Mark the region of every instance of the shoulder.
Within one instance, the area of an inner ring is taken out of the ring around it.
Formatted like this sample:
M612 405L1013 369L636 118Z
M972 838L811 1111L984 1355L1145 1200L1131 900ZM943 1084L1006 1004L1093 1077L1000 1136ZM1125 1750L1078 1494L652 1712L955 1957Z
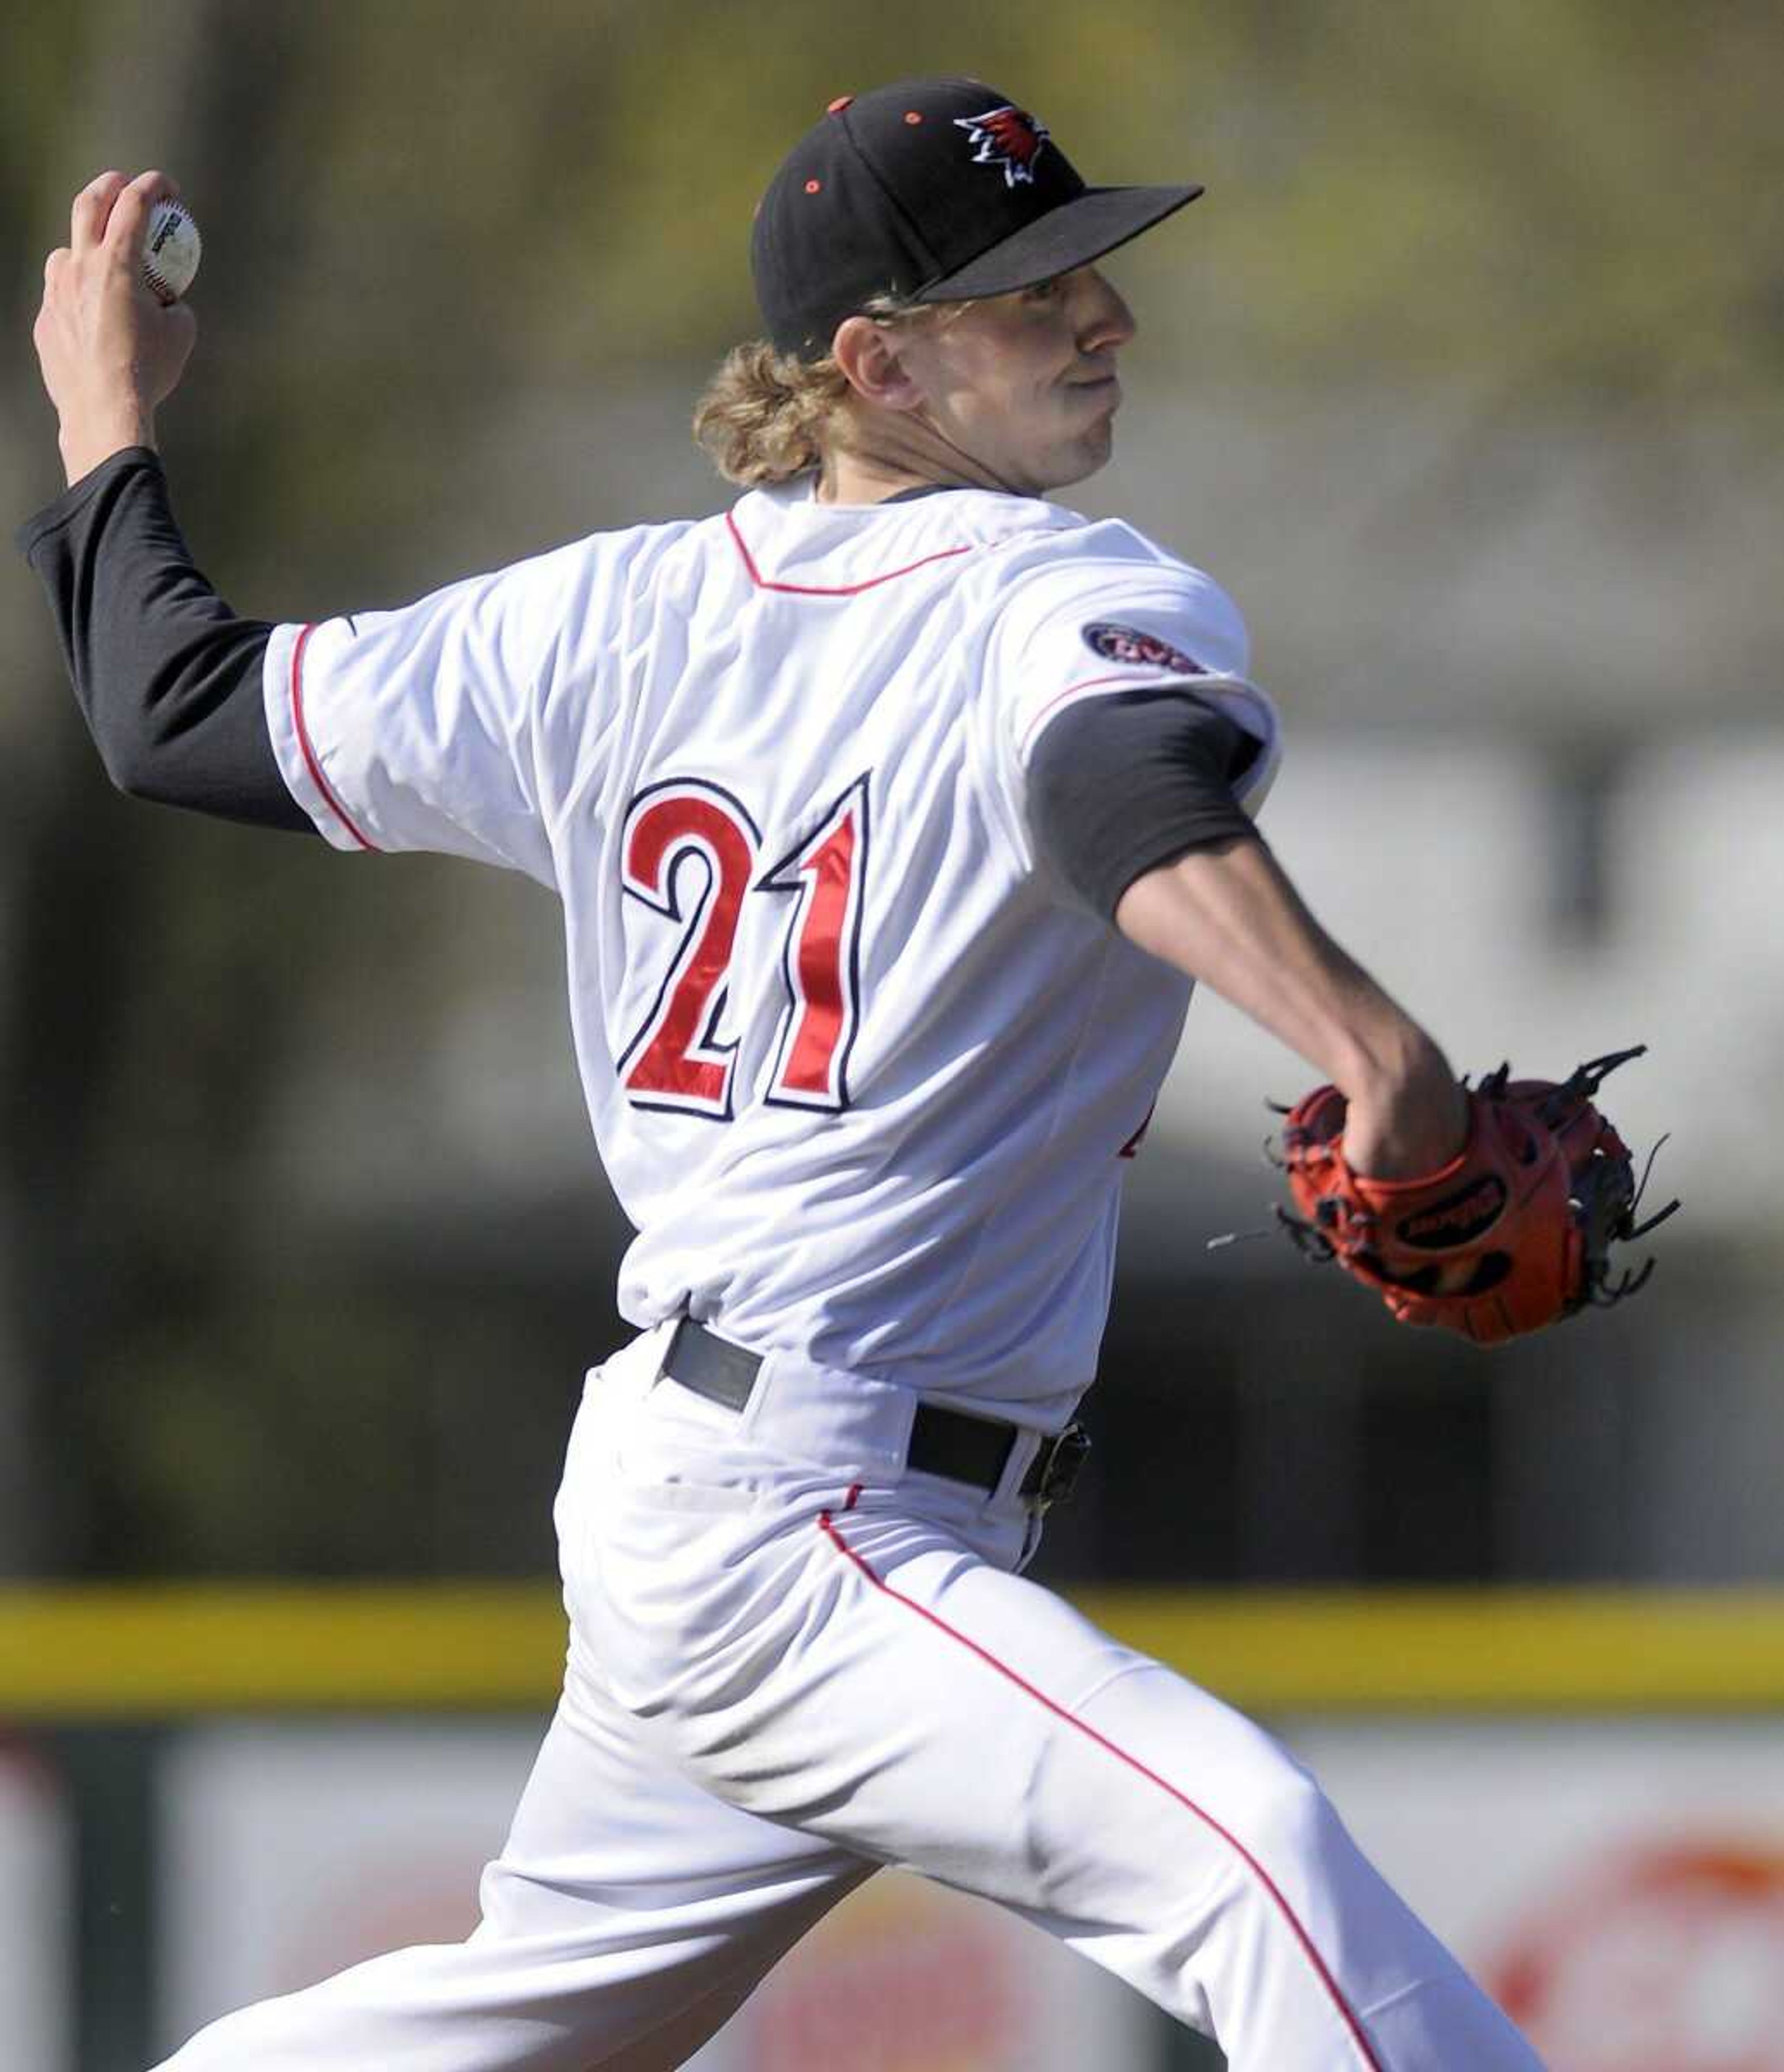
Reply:
M1211 575L1184 561L1123 521L1082 520L1074 526L1009 542L996 609L1000 641L1022 648L1061 641L1092 656L1123 663L1150 663L1182 668L1189 673L1243 676L1250 666L1250 638L1244 616L1234 600Z
M530 576L546 583L597 580L611 572L652 570L723 523L721 517L654 522L592 532L515 564L509 574L524 579Z
M607 648L632 616L641 597L676 590L676 570L699 521L677 520L595 532L521 557L499 569L451 584L415 608L426 619L440 612L464 620L468 635L482 627L517 668L524 654Z
M599 532L532 553L503 565L448 579L409 604L362 609L353 615L359 630L380 623L493 613L509 619L524 617L533 605L560 610L568 600L608 587L630 572L648 574L663 562L698 521L680 521Z

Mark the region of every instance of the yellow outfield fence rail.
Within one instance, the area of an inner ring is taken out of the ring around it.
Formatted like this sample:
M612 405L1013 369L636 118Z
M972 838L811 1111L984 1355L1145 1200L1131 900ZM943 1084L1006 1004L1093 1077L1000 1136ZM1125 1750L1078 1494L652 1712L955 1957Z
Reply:
M1191 1591L1108 1588L1070 1593L1084 1611L1121 1638L1251 1710L1784 1710L1784 1591ZM544 1709L555 1696L565 1646L564 1614L546 1585L409 1585L0 1587L0 1720L148 1719L214 1711Z

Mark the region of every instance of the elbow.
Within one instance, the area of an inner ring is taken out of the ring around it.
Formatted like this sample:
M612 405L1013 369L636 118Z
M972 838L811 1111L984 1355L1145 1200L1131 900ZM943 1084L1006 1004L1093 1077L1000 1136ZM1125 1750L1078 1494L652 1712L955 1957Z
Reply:
M84 670L76 673L76 700L101 767L113 787L127 796L143 796L143 787L150 782L155 746L148 730L146 714L123 700L96 692Z
M167 742L158 739L145 725L114 725L93 727L93 737L103 769L113 787L127 798L154 803L178 802L178 786Z
M185 717L176 698L168 697L153 680L140 684L114 670L100 679L103 689L85 689L79 699L96 750L107 778L117 791L133 799L155 800L165 797L171 768L180 757Z
M96 733L96 742L103 769L114 788L124 796L135 799L153 800L155 796L156 760L151 744L134 733L114 733L101 735Z

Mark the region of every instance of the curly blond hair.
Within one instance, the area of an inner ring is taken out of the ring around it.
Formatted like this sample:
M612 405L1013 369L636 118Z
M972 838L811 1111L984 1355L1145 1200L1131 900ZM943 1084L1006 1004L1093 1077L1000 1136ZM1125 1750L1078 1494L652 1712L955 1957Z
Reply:
M809 363L757 339L731 349L697 403L693 418L693 437L724 478L743 487L754 488L786 483L822 467L825 446L850 388L834 356Z
M826 450L837 444L843 433L851 386L833 354L810 362L758 339L732 347L695 405L693 438L726 479L748 488L777 485L822 468ZM971 305L965 302L914 304L885 295L867 304L861 313L882 323L946 323Z

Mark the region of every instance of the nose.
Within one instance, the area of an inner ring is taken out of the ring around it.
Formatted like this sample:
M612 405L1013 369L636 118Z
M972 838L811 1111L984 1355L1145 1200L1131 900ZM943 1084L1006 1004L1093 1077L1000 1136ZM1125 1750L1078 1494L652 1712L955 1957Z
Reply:
M1134 337L1138 325L1127 302L1094 265L1082 269L1076 280L1080 298L1077 330L1080 350L1086 353L1124 346Z

